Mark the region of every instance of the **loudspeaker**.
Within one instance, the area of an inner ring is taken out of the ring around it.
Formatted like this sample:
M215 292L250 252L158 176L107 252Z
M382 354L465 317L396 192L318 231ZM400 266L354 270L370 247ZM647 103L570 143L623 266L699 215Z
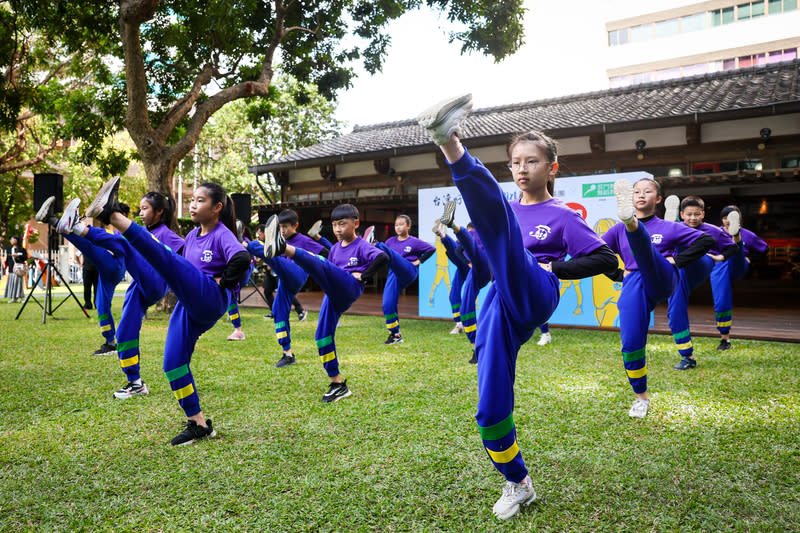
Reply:
M33 212L37 212L48 197L55 196L55 201L53 207L54 213L61 213L63 210L63 175L54 173L35 173L34 179Z
M251 220L251 195L249 194L234 193L230 195L233 201L237 219L249 224Z
M261 224L266 224L268 220L273 213L273 212L265 208L259 208L258 213L258 223Z

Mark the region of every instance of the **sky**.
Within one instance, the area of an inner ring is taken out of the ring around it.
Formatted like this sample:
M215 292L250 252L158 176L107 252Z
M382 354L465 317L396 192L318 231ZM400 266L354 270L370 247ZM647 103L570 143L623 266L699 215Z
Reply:
M683 0L574 0L559 1L527 0L524 5L528 10L524 20L525 43L516 54L496 65L492 58L476 54L461 57L459 43L448 44L446 32L447 21L435 11L425 10L408 13L392 24L392 44L381 72L372 77L362 70L351 89L339 92L336 118L347 123L346 132L354 126L411 119L428 106L451 95L472 92L475 108L484 108L608 89L608 83L605 67L607 44L605 22L653 11L658 11L694 2Z

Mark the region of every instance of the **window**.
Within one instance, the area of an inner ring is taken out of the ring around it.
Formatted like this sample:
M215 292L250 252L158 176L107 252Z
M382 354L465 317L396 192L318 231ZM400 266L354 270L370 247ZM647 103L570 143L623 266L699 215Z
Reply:
M729 59L723 60L723 70L731 70L736 68L736 58L731 58L733 59Z
M644 73L635 74L631 76L631 84L635 85L638 84L646 83L654 81L654 72L646 72Z
M727 8L710 11L710 26L714 27L722 25L726 25L734 22L735 18L734 7Z
M619 45L618 38L618 31L612 31L608 32L608 45L611 46L615 46Z
M797 49L795 48L793 49L785 49L783 52L783 59L784 61L788 61L793 60L797 58Z
M756 65L761 66L766 64L767 63L766 54L762 53L754 56L754 61Z
M746 20L751 18L751 6L748 2L747 4L742 4L737 6L738 16L738 20L741 21Z
M630 76L619 76L617 77L613 77L609 79L610 88L616 88L629 86L631 84L631 80Z
M800 156L790 157L782 158L781 163L781 168L800 168Z
M784 0L783 5L783 10L784 14L786 12L793 11L797 9L797 0Z
M656 38L662 38L671 36L676 35L680 32L680 24L678 18L659 22L658 21L655 25Z
M752 2L752 18L757 18L765 16L765 1L761 0L760 1Z
M681 76L681 70L680 66L675 68L665 69L656 71L655 75L655 79L659 81L668 80L682 77Z
M682 67L682 76L686 77L693 76L702 75L708 72L708 64L702 63L698 64L687 66Z
M753 61L752 56L741 56L743 57L739 57L739 65L738 63L739 68L745 68L753 66Z
M635 26L631 28L631 42L639 42L648 41L653 39L653 24L643 24L645 25Z
M681 32L685 33L702 30L706 29L706 12L697 14L685 16L681 18Z
M355 197L355 191L351 190L346 190L342 191L322 192L322 200L337 200Z
M769 0L768 5L768 15L774 15L787 12L797 10L797 0Z
M315 201L319 199L319 195L316 193L310 193L308 194L303 194L289 195L288 201L292 202Z

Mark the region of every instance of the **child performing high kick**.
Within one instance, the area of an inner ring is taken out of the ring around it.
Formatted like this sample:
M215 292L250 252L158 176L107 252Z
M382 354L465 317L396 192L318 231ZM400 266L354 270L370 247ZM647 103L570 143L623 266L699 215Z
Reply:
M265 229L265 257L270 258L284 254L306 271L325 292L320 311L315 338L321 362L330 379L330 386L321 401L330 403L353 394L340 374L334 337L339 318L363 293L365 280L372 276L379 267L388 261L387 255L357 236L355 232L359 224L358 208L350 204L340 204L331 213L333 228L338 241L330 250L328 259L287 243L279 229L278 217L274 215L270 218Z
M461 143L459 125L472 108L471 94L437 104L418 116L417 121L428 130L448 161L456 185L484 247L495 278L486 297L476 341L478 388L478 405L476 418L485 449L494 465L507 479L502 495L493 506L493 513L500 519L509 519L519 511L520 506L532 503L537 498L516 440L516 427L513 419L515 367L518 350L532 335L536 327L547 321L559 301L559 278L572 279L596 275L616 269L617 259L579 215L560 201L551 197L546 184L556 176L558 168L554 142L546 136L533 132L519 136L509 146L509 167L521 194L520 201L509 203L496 180L482 163L468 153ZM567 252L573 257L568 261L560 260Z
M250 256L235 237L235 217L233 203L220 185L206 182L198 186L193 193L190 205L191 220L201 225L186 236L182 257L157 240L145 229L119 214L117 199L119 178L115 178L105 184L87 211L87 215L109 222L119 230L128 241L166 282L178 300L170 318L165 342L163 368L175 396L188 419L184 430L170 441L172 445L182 445L216 435L211 420L204 417L190 367L191 359L198 338L224 315L239 281L250 266Z

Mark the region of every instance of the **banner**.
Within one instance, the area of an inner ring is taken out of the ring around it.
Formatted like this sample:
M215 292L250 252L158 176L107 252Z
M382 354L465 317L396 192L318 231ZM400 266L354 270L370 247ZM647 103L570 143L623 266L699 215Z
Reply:
M466 226L470 218L456 186L418 190L418 209L419 238L436 246L436 254L420 266L419 281L419 315L427 317L452 318L449 300L450 282L456 268L446 257L444 248L439 239L431 230L437 218L441 216L445 203L453 199L457 204L455 219L459 225ZM550 320L550 324L613 327L619 327L617 304L622 284L601 275L581 280L561 280L561 300ZM581 176L555 179L555 196L580 214L591 228L601 236L617 222L613 185L616 180L625 179L635 182L642 178L652 178L651 174L644 172ZM509 202L519 198L519 190L513 182L504 182L499 184ZM483 301L488 290L488 285L479 293L477 311L479 318ZM654 317L651 312L650 326L654 325Z

